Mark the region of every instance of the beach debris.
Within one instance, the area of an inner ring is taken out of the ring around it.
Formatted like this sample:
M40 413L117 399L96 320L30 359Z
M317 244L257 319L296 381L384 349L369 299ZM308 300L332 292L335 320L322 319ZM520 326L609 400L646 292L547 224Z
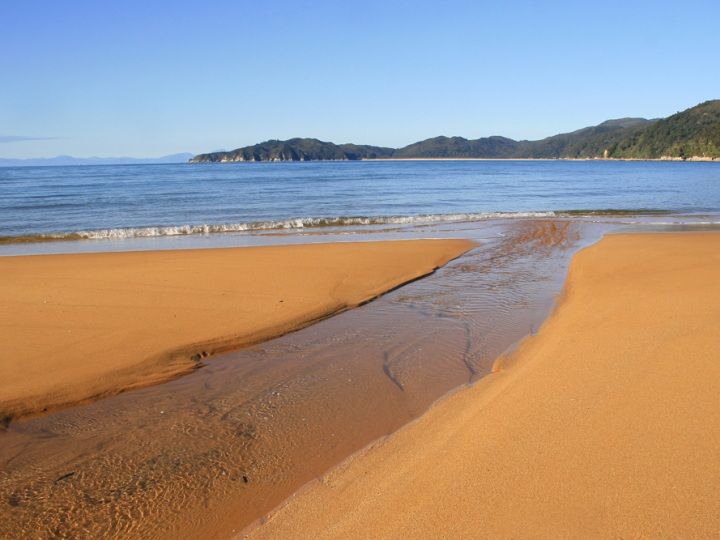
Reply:
M206 351L202 351L200 352L195 354L191 356L191 360L199 363L201 359L205 358L209 356L209 353Z
M75 475L75 471L71 471L55 479L54 483L57 484L57 483L67 479Z

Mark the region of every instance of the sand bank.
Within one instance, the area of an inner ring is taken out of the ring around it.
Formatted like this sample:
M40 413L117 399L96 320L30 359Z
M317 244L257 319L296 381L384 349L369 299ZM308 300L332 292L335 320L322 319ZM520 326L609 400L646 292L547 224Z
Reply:
M364 302L392 288L426 274L472 247L473 243L463 240L421 240L413 241L353 243L271 247L8 257L0 258L0 325L3 353L0 363L0 418L11 418L159 382L195 369L207 356L291 331L316 320Z
M627 537L715 537L720 529L720 398L720 233L612 235L574 257L561 305L536 336L527 339L497 372L440 402L420 419L351 460L299 494L251 533L252 538Z

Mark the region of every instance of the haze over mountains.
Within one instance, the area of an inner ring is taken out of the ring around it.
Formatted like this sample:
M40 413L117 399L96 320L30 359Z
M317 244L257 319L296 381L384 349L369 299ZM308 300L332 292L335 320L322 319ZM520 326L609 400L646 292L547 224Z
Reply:
M610 120L597 125L535 141L517 141L506 137L494 136L470 140L460 137L437 137L417 142L399 149L355 144L336 144L309 138L296 138L285 141L273 140L225 152L215 152L198 155L191 159L190 163L217 163L255 161L290 161L437 158L539 159L603 158L612 159L720 159L720 100L711 100L663 119L626 118Z
M69 156L60 156L49 158L30 158L24 159L0 158L0 167L33 166L59 166L82 165L114 165L137 164L160 164L185 163L194 155L190 153L180 153L154 158L112 157L89 157L85 158Z

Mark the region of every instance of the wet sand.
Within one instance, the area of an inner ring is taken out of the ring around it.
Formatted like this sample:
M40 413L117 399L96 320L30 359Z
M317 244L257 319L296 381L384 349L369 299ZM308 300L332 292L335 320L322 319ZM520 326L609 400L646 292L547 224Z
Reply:
M494 359L512 344L533 331L547 315L563 282L569 258L576 249L598 238L608 226L573 220L538 220L530 218L412 229L412 235L466 237L480 245L423 279L412 282L373 301L293 333L217 357L185 377L53 413L13 422L0 439L0 514L0 537L147 538L228 538L277 506L296 490L373 441L389 434L423 413L439 397L490 372Z
M7 257L0 258L0 326L4 353L0 362L0 419L10 419L161 382L196 369L206 357L283 334L367 301L395 287L429 273L472 247L474 243L464 240L423 240L415 241L351 243L274 247Z
M537 335L526 339L514 353L497 363L497 371L440 402L419 419L348 461L305 489L250 534L250 538L319 538L632 537L716 537L720 528L720 408L720 342L720 234L713 233L611 235L574 257L562 302Z

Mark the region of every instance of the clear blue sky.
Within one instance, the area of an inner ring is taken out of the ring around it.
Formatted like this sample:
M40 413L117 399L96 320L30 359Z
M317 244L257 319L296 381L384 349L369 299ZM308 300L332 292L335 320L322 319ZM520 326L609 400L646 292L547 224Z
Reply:
M705 100L720 97L720 1L607 1L355 1L158 1L4 0L0 6L0 157L120 155L153 156L183 151L198 152L233 148L271 138L311 136L326 140L397 146L440 134L472 138L497 134L533 139L623 116L663 117Z

